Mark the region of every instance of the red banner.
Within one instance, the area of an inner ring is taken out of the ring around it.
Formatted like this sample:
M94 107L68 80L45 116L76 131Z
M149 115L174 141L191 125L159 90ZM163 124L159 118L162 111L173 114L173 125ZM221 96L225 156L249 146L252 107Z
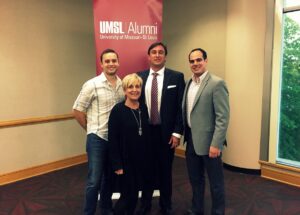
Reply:
M94 20L97 66L97 75L102 71L99 63L101 51L107 48L112 48L119 54L120 64L120 68L118 74L121 78L127 74L135 72L148 68L147 54L147 50L150 44L162 40L162 0L93 0L94 10Z

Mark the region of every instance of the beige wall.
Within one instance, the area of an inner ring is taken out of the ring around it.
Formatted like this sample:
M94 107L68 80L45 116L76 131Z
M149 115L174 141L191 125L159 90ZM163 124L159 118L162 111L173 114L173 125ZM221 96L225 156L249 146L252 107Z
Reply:
M59 0L44 1L30 0L26 1L20 0L2 0L0 6L0 76L0 96L1 100L0 109L0 121L10 120L70 113L72 105L78 93L83 82L95 75L95 60L92 1L82 0L63 1ZM169 48L168 67L184 72L186 80L191 74L188 66L187 55L192 48L201 47L208 51L209 67L210 71L222 77L227 81L230 92L231 118L228 136L229 147L225 150L224 161L235 166L258 169L258 165L260 132L264 53L265 17L265 1L229 0L225 1L215 0L184 1L180 0L164 1L163 26L163 37ZM84 153L84 143L85 135L83 131L73 120L15 127L0 128L1 147L0 156L0 174L14 171L70 157Z
M226 5L227 1L213 0L197 0L199 1L188 0L184 1L180 0L173 0L171 1L164 1L163 20L163 39L168 46L169 52L168 57L167 66L183 72L185 74L185 78L188 79L191 75L188 62L188 53L194 48L204 48L208 53L209 64L208 67L210 71L224 78L225 76L225 58L226 36L226 16L227 12Z
M92 1L82 0L63 1L59 0L44 1L32 0L25 1L21 0L1 0L0 7L0 96L1 100L0 107L0 122L5 121L70 113L75 99L84 81L95 75L95 58ZM6 173L63 159L85 153L85 136L84 131L72 120L22 126L0 128L1 147L0 154L0 175Z
M226 71L225 77L230 90L231 119L228 134L229 147L224 151L224 161L229 164L238 167L253 169L261 168L258 162L260 150L261 130L263 84L265 60L265 51L266 19L266 1L256 0L251 1L245 0L228 0L227 14L227 27L226 31L227 35L226 46Z

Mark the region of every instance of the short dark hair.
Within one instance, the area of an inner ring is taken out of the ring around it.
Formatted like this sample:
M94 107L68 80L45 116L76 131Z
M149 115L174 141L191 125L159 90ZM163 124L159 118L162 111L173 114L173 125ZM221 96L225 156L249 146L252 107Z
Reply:
M208 59L207 58L207 53L204 49L200 48L196 48L192 50L191 50L188 56L189 61L190 60L190 56L192 52L199 51L202 53L204 60Z
M150 51L154 48L158 46L162 46L164 48L165 54L166 56L168 54L167 47L166 45L161 42L156 42L154 43L153 43L149 46L148 51L148 55L150 55Z
M116 51L112 49L108 49L110 48L106 49L103 51L102 52L100 56L100 60L102 64L103 59L103 55L109 53L115 53L116 54L118 59L119 59L119 57Z

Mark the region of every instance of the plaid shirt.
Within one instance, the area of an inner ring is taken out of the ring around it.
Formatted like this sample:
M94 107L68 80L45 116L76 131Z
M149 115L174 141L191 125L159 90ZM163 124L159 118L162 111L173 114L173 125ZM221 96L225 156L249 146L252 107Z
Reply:
M93 133L106 140L108 140L108 121L111 110L115 104L123 100L124 100L124 93L122 87L122 81L117 76L117 81L115 89L113 88L106 78L103 72L100 75L87 81L83 86L73 106L73 109L86 113L87 121L87 134Z

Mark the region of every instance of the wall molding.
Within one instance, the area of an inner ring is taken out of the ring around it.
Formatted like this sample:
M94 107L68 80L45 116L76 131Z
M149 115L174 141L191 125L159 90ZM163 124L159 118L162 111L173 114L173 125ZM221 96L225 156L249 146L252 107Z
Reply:
M291 167L279 164L274 164L269 162L263 161L259 161L259 162L261 166L260 174L262 178L264 178L272 180L286 184L298 187L300 187L300 170L299 168ZM185 150L180 148L176 148L175 153L176 156L183 158L185 158Z
M21 180L44 174L65 168L73 166L87 162L87 158L86 154L81 154L83 155L80 155L68 158L53 162L33 167L28 168L21 170L5 174L0 175L0 186L3 185L15 182Z
M50 115L52 116L37 117L21 119L4 121L0 121L0 128L10 127L21 126L31 124L44 123L56 121L66 120L73 119L74 117L72 113L68 113L70 114Z
M49 163L13 172L0 175L0 186L18 181L40 175L44 174L69 167L73 166L87 162L87 158L86 154L76 156L72 157ZM300 169L279 164L275 164L264 161L259 161L261 168L261 177L283 183L298 187L300 187ZM182 158L185 158L185 150L178 147L175 151L175 155Z
M279 164L276 164L264 161L259 161L259 162L261 166L261 176L264 178L268 179L287 184L298 187L300 187L300 170L299 168L291 167Z
M22 170L17 171L0 175L0 186L8 184L40 175L44 174L58 170L73 166L87 162L87 158L86 154L82 154L84 155L79 155L74 157L68 158L61 160L41 165L24 169ZM175 155L182 158L185 158L185 150L176 148Z

